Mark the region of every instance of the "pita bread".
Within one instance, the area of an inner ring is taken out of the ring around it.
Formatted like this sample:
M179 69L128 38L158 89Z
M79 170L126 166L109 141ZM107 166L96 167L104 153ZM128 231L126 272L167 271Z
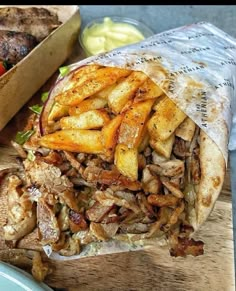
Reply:
M218 147L206 133L202 129L200 132L200 157L201 179L198 191L196 194L196 222L195 229L198 229L200 225L204 223L210 214L214 207L214 205L221 191L224 180L226 169L225 161L223 157L222 153Z

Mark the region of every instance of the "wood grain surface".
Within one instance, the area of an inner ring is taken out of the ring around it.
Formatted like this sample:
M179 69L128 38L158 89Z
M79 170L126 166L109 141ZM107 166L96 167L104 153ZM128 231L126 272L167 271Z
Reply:
M201 228L194 238L204 240L205 246L205 251L204 255L198 257L176 258L170 257L169 252L167 247L156 246L145 250L139 251L85 258L79 260L65 261L54 261L47 259L45 254L44 259L48 261L53 271L46 279L46 283L53 288L62 288L66 290L169 290L173 291L182 290L207 290L222 291L235 290L234 252L233 243L232 210L229 169L226 174L225 181L222 192L216 204L214 209L207 221ZM10 138L14 137L14 132L22 126L22 118L27 110L23 109L13 119L1 133L0 138L0 143L8 143ZM0 251L8 248L3 239L2 227L6 222L6 195L0 195ZM17 247L28 249L41 249L37 239L37 233L36 231L20 241ZM40 96L40 92L45 91L48 87L48 82L39 92L34 101ZM33 104L36 102L31 100L30 103ZM73 57L73 61L78 60Z

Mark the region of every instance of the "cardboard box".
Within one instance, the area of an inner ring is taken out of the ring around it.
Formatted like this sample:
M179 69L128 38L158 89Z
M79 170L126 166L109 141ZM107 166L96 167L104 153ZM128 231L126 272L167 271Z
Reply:
M0 131L17 112L49 78L63 63L68 58L72 51L76 42L78 41L78 36L81 23L79 8L77 5L71 5L67 6L63 5L54 6L38 5L29 5L36 7L43 7L49 10L56 12L62 24L38 45L23 59L6 73L0 77ZM25 8L30 6L17 5L17 7ZM0 5L0 8L6 6L7 5Z

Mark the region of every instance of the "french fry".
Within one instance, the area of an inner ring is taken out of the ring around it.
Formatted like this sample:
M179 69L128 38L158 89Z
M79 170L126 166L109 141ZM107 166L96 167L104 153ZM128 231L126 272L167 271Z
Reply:
M65 116L68 115L69 107L67 106L62 105L57 102L55 102L50 112L48 117L48 121L52 121L60 119L60 118Z
M169 159L171 155L172 150L175 139L175 135L173 134L165 140L163 141L159 139L153 139L151 138L149 142L151 147L158 153L165 157Z
M75 71L72 78L72 82L73 82L77 85L79 85L86 81L86 80L90 79L98 69L103 68L99 65L88 65L84 66Z
M120 126L123 117L122 115L118 115L114 118L102 128L102 134L103 140L102 140L104 147L104 153L106 157L111 158L113 156L115 148L117 142L118 134L118 130Z
M161 102L162 102L163 99L166 98L166 95L162 95L160 96L157 98L156 98L152 109L155 111L156 111L159 105L157 105Z
M132 181L136 181L138 178L138 152L137 148L128 148L127 145L121 144L117 144L115 151L115 158L114 163L121 174L127 177Z
M166 97L161 100L156 106L156 111L148 122L148 128L150 135L152 139L163 140L165 140L169 138L180 124L186 118L186 114L177 107L173 101L166 96Z
M51 149L69 151L73 152L84 153L99 154L103 152L102 137L101 131L95 130L71 129L67 129L65 130L57 131L51 134L45 135L41 138L39 142L41 146Z
M69 115L73 116L75 115L79 115L84 112L91 110L104 108L106 106L107 102L107 100L102 98L96 97L91 97L89 98L84 100L78 105L73 107L69 107Z
M101 110L91 110L84 112L77 116L72 116L64 117L60 119L60 124L62 129L96 129L100 128L104 126L104 124L108 123L110 120L108 113L103 109L99 109Z
M120 113L123 108L126 104L134 95L136 91L139 87L148 77L144 73L135 71L131 73L128 77L118 84L112 91L108 97L108 104L112 111L117 114Z
M154 104L154 99L150 99L143 102L136 103L132 105L132 107L128 110L126 112L123 119L119 130L118 143L124 144L128 146L129 148L138 147L141 142L141 137L145 122L147 119L152 108L153 102Z
M103 89L108 86L113 84L120 78L129 75L131 71L129 70L122 69L110 67L105 67L107 68L102 68L95 71L93 75L89 73L89 79L85 81L81 84L59 94L54 99L62 105L73 106L78 105L81 101L90 96L95 94Z
M188 116L179 126L176 130L175 133L175 135L185 140L186 141L191 141L193 137L195 130L196 125L195 124Z
M149 144L149 142L150 138L149 133L147 129L147 124L145 124L140 138L141 140L141 142L138 147L138 151L139 153L145 150L145 149Z
M147 100L147 99L151 99L156 98L162 95L163 93L163 92L159 86L158 86L149 78L140 86L136 93L134 97L134 103Z
M112 91L117 85L117 83L120 81L117 81L117 82L107 87L106 87L102 90L97 93L96 92L96 97L101 98L108 99L108 97Z

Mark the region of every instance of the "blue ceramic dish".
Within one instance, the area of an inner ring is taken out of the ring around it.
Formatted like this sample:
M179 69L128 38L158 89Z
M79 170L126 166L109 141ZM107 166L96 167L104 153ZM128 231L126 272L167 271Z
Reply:
M16 267L3 262L0 262L0 290L15 291L21 291L25 290L30 291L30 290L37 291L51 291L53 290L46 285L47 284L37 282L31 275L24 271Z

